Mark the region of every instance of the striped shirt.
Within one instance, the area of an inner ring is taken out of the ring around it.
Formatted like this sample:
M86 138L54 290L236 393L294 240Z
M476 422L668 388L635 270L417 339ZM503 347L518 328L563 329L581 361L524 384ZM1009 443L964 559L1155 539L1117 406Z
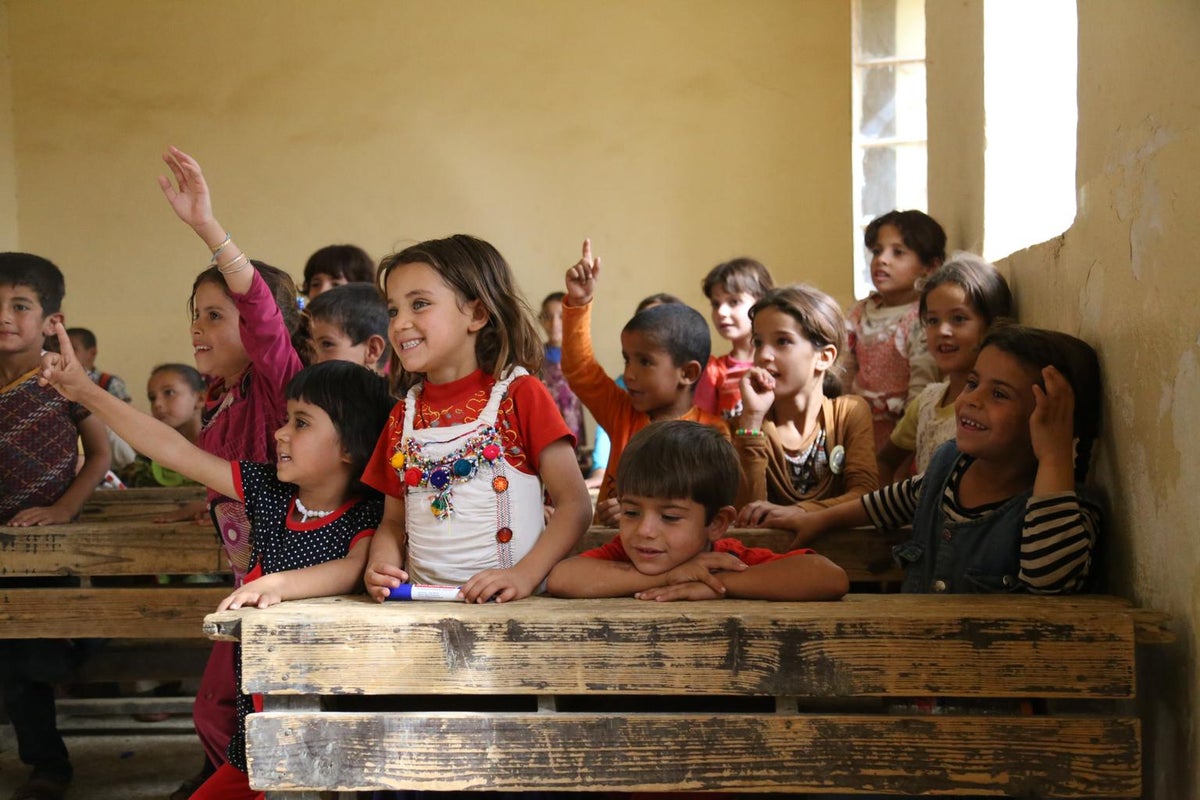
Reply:
M1021 538L1019 582L1027 591L1040 594L1054 594L1080 591L1088 575L1092 548L1096 541L1101 515L1098 507L1073 491L1031 497L1026 507ZM882 530L912 525L922 487L923 476L919 475L863 496L862 501L872 524ZM999 507L1004 501L967 508L959 500L959 489L962 477L973 458L962 453L953 467L942 498L941 511L950 522L963 522L978 518Z

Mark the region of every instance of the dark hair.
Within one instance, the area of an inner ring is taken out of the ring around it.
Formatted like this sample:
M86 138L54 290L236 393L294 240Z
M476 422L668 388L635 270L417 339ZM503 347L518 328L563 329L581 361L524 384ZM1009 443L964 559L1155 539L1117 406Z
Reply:
M162 372L173 372L183 379L193 391L202 394L207 390L207 384L202 375L192 366L180 363L166 363L155 366L150 373L151 378Z
M59 313L65 293L65 281L60 269L50 261L40 256L21 252L0 252L0 285L7 286L23 285L33 289L42 308L43 316Z
M749 315L752 322L762 310L772 308L790 316L795 320L805 338L817 349L832 345L837 352L837 359L823 377L823 388L827 397L836 397L841 394L840 365L842 357L847 351L846 321L839 305L826 293L808 284L792 284L772 289L750 308Z
M761 262L749 257L741 257L719 264L711 269L702 281L702 288L705 296L711 299L713 290L719 287L733 294L747 293L757 300L764 296L774 285L773 280L768 270Z
M680 298L672 294L664 292L660 292L648 296L642 299L636 306L635 313L660 305L675 304L684 304Z
M539 319L544 319L546 315L546 306L550 303L555 302L562 303L566 296L564 291L556 291L548 294L541 302L540 307Z
M373 283L375 276L375 263L363 249L355 245L343 244L322 247L309 256L304 268L302 292L307 294L312 280L317 274L324 274L336 278L343 278L350 283L360 282Z
M66 329L67 337L78 338L82 344L84 349L92 349L98 346L97 340L95 334L89 329L81 327L72 327Z
M373 335L378 335L387 340L388 322L386 302L374 284L358 282L337 286L313 299L305 309L310 320L323 320L338 326L355 345L360 344Z
M991 326L997 319L1013 317L1013 298L1006 280L991 263L972 253L957 251L940 267L922 283L919 305L919 312L923 319L927 309L926 300L931 291L941 285L952 284L962 289L970 305L985 320L985 327Z
M545 355L532 311L517 286L511 269L501 254L489 242L467 235L459 234L447 238L426 241L385 257L380 265L378 276L379 286L386 296L386 279L395 268L408 264L427 263L459 297L460 305L477 300L487 314L487 321L476 337L476 359L480 368L498 379L512 366L520 366L536 375ZM397 355L392 353L392 372L398 390L405 391L421 377L404 372Z
M1075 480L1082 483L1088 471L1092 447L1099 434L1101 419L1101 379L1099 361L1095 350L1085 342L1066 333L1008 323L994 326L984 338L980 350L992 346L1012 356L1038 374L1037 383L1044 389L1040 371L1047 366L1054 366L1064 377L1072 388L1074 396L1073 431L1079 441L1076 454Z
M698 311L684 304L664 304L637 312L625 325L622 332L643 333L659 347L668 352L675 367L681 367L691 361L697 361L702 368L707 364L711 351L711 340L708 325L704 318Z
M893 210L874 219L867 225L864 235L864 243L869 250L876 246L880 229L887 224L897 229L905 246L916 254L921 263L927 266L938 266L945 260L946 234L941 225L929 215L917 210Z
M278 268L252 258L251 263L267 285L281 313L285 325L290 336L296 333L300 324L300 313L296 302L297 292L294 282L289 274ZM220 287L226 295L230 295L227 282L216 266L211 266L201 272L194 281L188 303L189 315L194 319L196 313L195 304L195 294L200 285L208 282Z
M386 379L363 366L345 361L329 361L304 368L291 379L287 386L285 395L287 400L301 400L318 406L328 414L340 437L342 447L349 453L351 474L356 478L362 474L383 429L394 402L389 392ZM360 482L359 491L367 491Z
M616 480L616 496L632 495L660 499L690 499L704 506L706 524L710 522L720 508L733 505L742 477L738 456L729 440L715 428L695 422L682 420L670 420L651 423L632 437L622 452Z

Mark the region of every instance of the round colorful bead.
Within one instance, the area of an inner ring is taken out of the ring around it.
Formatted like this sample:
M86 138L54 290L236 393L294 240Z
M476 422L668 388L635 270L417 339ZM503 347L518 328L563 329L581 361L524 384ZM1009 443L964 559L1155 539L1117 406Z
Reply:
M509 484L508 479L504 476L496 476L492 481L492 487L496 493L501 493L507 490Z
M419 486L423 477L422 472L419 468L411 467L404 472L404 480L406 484L411 487Z
M494 444L489 444L483 448L482 454L485 459L490 462L495 460L500 456L501 451L499 446Z
M455 476L460 478L464 478L470 476L473 470L474 465L469 459L461 458L454 462L452 469Z
M496 539L498 542L503 544L511 541L513 534L512 530L506 526L498 530L496 534Z
M439 468L432 473L429 478L429 482L435 489L442 490L451 482L451 476L449 471L444 468Z
M439 495L434 498L430 505L432 511L435 516L440 518L448 513L448 502L446 498Z
M401 451L397 451L392 455L390 462L392 468L398 471L403 468L405 461L405 454Z

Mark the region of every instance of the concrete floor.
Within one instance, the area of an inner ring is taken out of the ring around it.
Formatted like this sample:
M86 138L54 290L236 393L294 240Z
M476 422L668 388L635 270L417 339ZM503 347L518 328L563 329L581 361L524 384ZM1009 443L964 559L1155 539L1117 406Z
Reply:
M181 781L196 771L202 760L202 750L188 717L173 717L165 722L146 723L134 721L130 717L86 718L62 717L60 722L75 771L75 777L67 796L68 800L165 800ZM10 727L0 726L0 800L5 800L27 778L28 770L18 759L15 740Z

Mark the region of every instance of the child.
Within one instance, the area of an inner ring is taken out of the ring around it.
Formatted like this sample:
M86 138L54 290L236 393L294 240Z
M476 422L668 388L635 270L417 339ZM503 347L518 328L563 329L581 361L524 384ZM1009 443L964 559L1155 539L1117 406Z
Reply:
M155 366L148 380L147 395L153 417L175 430L188 441L195 444L199 438L206 383L196 369L185 364L169 363ZM122 471L121 478L128 486L177 486L194 483L180 474L140 454L136 460Z
M587 526L591 506L574 453L572 437L543 384L529 373L538 369L542 351L531 314L519 293L508 264L492 245L467 235L416 244L383 260L379 274L387 298L393 377L406 396L393 409L362 479L385 494L383 521L373 541L365 580L370 595L381 602L402 582L458 585L466 602L511 601L536 593L552 566L566 555ZM547 522L543 518L543 483L556 509Z
M848 315L848 347L847 370L851 391L864 397L871 405L876 453L882 449L905 408L936 375L934 363L926 348L924 335L919 318L917 281L936 269L944 261L946 236L942 228L934 219L918 210L889 212L873 220L866 228L864 240L871 253L871 278L876 290L867 299L857 302Z
M98 353L98 343L94 334L90 329L79 327L74 327L66 329L79 359L90 379L95 382L107 391L125 402L131 402L132 398L125 383L119 376L101 371L96 368L95 363Z
M279 456L276 464L226 460L199 449L175 431L111 397L90 382L75 357L60 322L56 324L62 353L45 356L40 380L92 410L143 453L224 495L242 499L252 523L252 563L246 582L220 603L218 609L249 607L266 608L283 600L348 594L360 586L368 550L367 541L380 521L383 504L358 480L391 405L385 379L358 365L338 361L309 367L290 380L286 393L286 421L274 434ZM230 744L227 762L193 794L191 798L249 798L262 796L251 790L245 773L244 718L254 709L250 696L238 695L238 733Z
M357 363L379 372L385 367L389 353L387 338L388 319L386 303L377 288L371 283L354 282L334 287L313 299L306 309L309 325L310 354L312 363L320 363L330 360L343 360Z
M110 466L106 426L80 406L39 385L36 379L45 338L54 334L54 326L62 320L61 305L65 291L65 281L58 267L44 258L24 253L0 253L0 441L5 455L0 461L0 524L24 526L66 523L75 518ZM57 728L53 681L63 679L78 657L78 649L66 640L0 640L0 672L5 708L15 730L20 760L33 769L27 782L18 789L15 796L61 798L73 774L67 750ZM79 440L85 453L82 468L76 473Z
M743 410L734 437L743 470L743 484L738 496L739 525L789 528L788 521L796 515L852 500L878 488L870 411L864 400L856 395L827 397L824 387L845 347L845 320L836 302L825 293L806 285L794 285L771 290L750 309L756 364L742 377Z
M636 313L621 332L625 390L606 374L593 355L590 334L591 303L600 267L600 258L593 258L590 240L584 240L581 259L566 272L567 293L564 304L564 372L573 390L610 437L610 456L598 495L595 518L599 524L615 525L619 509L614 490L622 451L634 433L651 422L670 419L684 419L711 425L728 435L724 419L693 405L693 390L711 351L708 327L700 313L682 304L664 304Z
M209 381L198 444L203 450L224 459L270 462L276 457L273 432L286 417L285 386L303 366L289 339L299 320L294 282L284 271L249 259L232 240L224 227L213 217L210 194L201 169L194 159L173 146L163 157L173 175L178 188L162 175L158 184L178 217L196 232L212 252L213 264L196 278L188 305L196 367ZM229 642L215 642L193 711L198 734L212 767L221 765L236 726L234 667L235 651ZM212 517L233 572L236 585L240 585L250 565L250 524L241 501L208 491ZM203 770L180 787L182 792L204 780Z
M1012 316L1012 297L1007 283L993 265L970 253L956 252L923 285L919 307L920 318L925 331L928 350L943 378L940 382L930 384L910 403L878 457L882 484L891 483L896 471L915 450L914 468L918 474L925 470L933 453L941 444L955 438L954 400L962 390L984 335L997 319Z
M728 440L713 428L693 422L674 420L653 423L634 435L625 449L617 481L621 511L618 535L607 544L557 564L550 574L547 590L561 597L603 597L632 596L645 600L701 600L727 598L750 598L776 600L835 600L848 591L847 575L840 567L807 549L780 555L764 548L748 548L736 539L723 537L735 517L733 502L739 480L738 458Z
M562 372L561 364L563 335L562 318L563 292L552 292L546 296L542 302L539 320L546 335L546 342L544 348L544 361L539 377L546 386L559 409L568 428L576 438L577 447L584 444L583 415L579 400L571 390Z
M323 247L314 252L308 259L305 266L302 290L308 302L334 287L351 283L362 283L373 284L375 279L375 264L364 250L354 245L344 244Z
M731 342L732 348L727 355L710 357L695 390L695 405L711 413L718 414L728 420L735 418L741 413L742 398L740 391L740 379L753 364L754 350L749 309L775 285L766 267L755 259L742 257L717 265L703 279L702 288L711 305L712 323L720 335Z
M826 529L868 524L887 529L913 524L913 539L895 548L895 556L907 568L903 591L968 593L1025 591L1044 594L1079 591L1087 578L1100 519L1099 509L1082 497L1077 486L1086 476L1094 437L1098 435L1101 391L1098 360L1091 347L1070 335L1009 324L995 327L987 336L955 406L957 421L956 440L937 449L925 473L865 496L862 500L807 514L797 520L797 546Z

